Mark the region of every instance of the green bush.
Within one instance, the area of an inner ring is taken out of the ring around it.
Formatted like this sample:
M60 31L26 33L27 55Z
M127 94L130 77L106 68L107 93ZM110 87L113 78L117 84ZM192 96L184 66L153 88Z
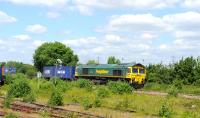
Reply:
M92 82L90 80L82 79L78 79L76 82L76 86L78 86L80 88L85 88L90 91L91 89L92 91Z
M183 85L183 81L181 80L174 80L173 82L173 86L177 88L179 90L181 90Z
M170 118L172 116L172 112L169 106L165 103L166 104L163 104L159 110L159 116L162 117Z
M108 89L106 88L108 87L100 87L97 91L97 96L101 98L103 98L108 97L110 93Z
M83 109L88 110L90 107L91 109L93 105L91 100L87 97L84 97L81 102L81 105L85 108Z
M168 90L168 95L176 97L178 95L179 91L177 88L178 87L176 87L172 85L172 87L171 85L169 89Z
M28 83L28 82L23 79L21 80L15 81L14 83L9 86L8 93L9 96L18 97L23 97L31 93L31 88Z
M196 86L200 86L200 79L199 80L195 80L197 81L193 84Z
M6 76L5 83L8 84L14 83L16 81L20 80L24 79L22 80L27 79L27 76L21 73L18 73L14 75L8 74Z
M49 98L48 104L52 106L59 106L63 105L63 97L59 91L54 90L51 95L50 100Z
M36 101L35 95L32 93L29 94L24 97L23 98L24 103L25 102L32 103Z
M100 99L97 97L95 98L93 103L94 107L101 107L102 102L101 99Z
M5 118L17 118L17 116L11 113L10 113L6 115Z
M131 93L132 91L132 87L127 83L119 81L115 82L113 81L109 81L107 85L110 90L114 93L120 94L127 93Z

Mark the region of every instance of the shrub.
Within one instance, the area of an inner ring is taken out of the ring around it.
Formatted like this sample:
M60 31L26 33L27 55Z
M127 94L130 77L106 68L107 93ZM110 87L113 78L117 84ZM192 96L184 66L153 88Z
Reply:
M105 87L100 87L97 91L97 96L101 98L103 98L108 97L110 93L108 89Z
M6 115L5 118L17 118L17 116L11 113L10 113Z
M26 81L22 79L23 80L15 81L15 83L11 84L8 90L8 94L9 96L18 97L23 97L29 94L30 94L31 90L31 88L28 83L27 81L26 83Z
M172 115L172 111L171 111L169 106L165 103L166 104L163 104L159 110L159 116L162 117L170 118Z
M173 84L178 90L181 90L183 85L183 81L181 80L175 80L174 79Z
M63 105L63 97L59 91L54 90L51 95L50 100L49 98L48 104L52 106L59 106Z
M200 79L199 79L195 81L194 85L196 86L200 86Z
M168 90L168 95L176 97L178 94L179 90L177 89L178 88L172 85Z
M119 81L115 82L111 81L109 81L107 85L110 90L114 93L122 94L125 93L131 93L132 91L132 87L127 83Z
M24 103L25 102L32 103L36 101L35 95L33 93L31 93L27 95L23 98Z
M97 97L96 97L93 103L94 107L101 107L102 101Z
M92 82L89 80L84 79L80 79L76 81L76 86L78 86L80 88L86 88L88 90L92 90Z
M85 110L89 110L87 109L92 108L93 104L92 103L89 99L90 98L86 97L84 98L83 98L81 103Z

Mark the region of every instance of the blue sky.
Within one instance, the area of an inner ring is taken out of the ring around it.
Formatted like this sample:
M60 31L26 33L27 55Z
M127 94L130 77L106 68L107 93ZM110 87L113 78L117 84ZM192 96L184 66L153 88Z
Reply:
M85 63L90 59L96 59L99 57L101 63L106 63L107 57L110 56L115 56L121 60L123 57L123 62L140 62L148 64L149 63L171 63L173 57L177 60L183 57L190 56L194 56L196 57L200 55L200 15L199 11L200 4L200 0L122 0L43 0L0 0L0 61L6 61L13 60L33 64L32 56L36 48L45 42L59 41L72 48L75 54L77 54L81 63Z

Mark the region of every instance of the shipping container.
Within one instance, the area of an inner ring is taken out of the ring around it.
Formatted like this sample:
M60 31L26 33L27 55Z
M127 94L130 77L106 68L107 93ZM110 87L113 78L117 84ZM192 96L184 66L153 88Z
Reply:
M43 68L43 75L45 78L49 78L56 77L64 79L74 79L75 77L75 67L67 66L56 66L58 67L54 66L47 66Z
M5 67L5 74L16 74L16 68L14 67Z

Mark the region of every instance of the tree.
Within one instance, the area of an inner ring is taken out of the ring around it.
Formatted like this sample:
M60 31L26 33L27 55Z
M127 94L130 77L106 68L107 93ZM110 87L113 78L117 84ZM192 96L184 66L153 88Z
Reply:
M108 59L107 63L110 64L120 64L121 63L119 59L117 59L113 56L110 56Z
M15 67L17 72L18 73L22 73L26 75L30 78L33 78L36 74L36 70L34 66L29 64L25 64L21 62L12 61L8 61L5 66L8 67Z
M87 64L99 64L97 61L93 60L88 60Z
M34 65L38 70L42 72L44 66L52 66L56 64L57 59L58 59L62 60L62 64L64 65L71 66L75 66L77 64L78 60L78 56L74 54L72 50L68 47L67 47L63 44L59 42L51 42L49 43L45 43L43 44L35 50L35 52L33 56L34 61Z

